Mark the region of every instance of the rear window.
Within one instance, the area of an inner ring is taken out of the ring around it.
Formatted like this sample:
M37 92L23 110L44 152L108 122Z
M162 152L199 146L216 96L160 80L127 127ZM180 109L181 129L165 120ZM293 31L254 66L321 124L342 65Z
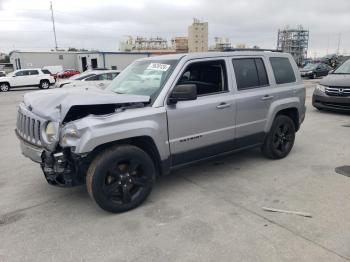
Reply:
M232 61L234 68L237 84L237 89L240 90L263 87L269 84L264 64L261 58L243 58L241 59L233 59Z
M283 84L295 82L296 80L293 68L292 67L288 58L282 57L270 57L270 62L272 67L276 82L276 84Z

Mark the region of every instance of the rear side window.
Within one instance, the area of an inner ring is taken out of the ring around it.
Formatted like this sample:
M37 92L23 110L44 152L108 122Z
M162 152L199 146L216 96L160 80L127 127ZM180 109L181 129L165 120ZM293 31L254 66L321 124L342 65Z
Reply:
M274 74L276 82L276 84L282 84L295 82L296 80L293 69L288 58L282 57L270 57L270 61Z
M51 74L49 70L45 69L40 70L44 73L42 74Z
M233 59L232 61L234 68L237 84L238 90L242 90L261 87L265 86L269 84L267 76L265 67L262 58L244 58L242 59Z

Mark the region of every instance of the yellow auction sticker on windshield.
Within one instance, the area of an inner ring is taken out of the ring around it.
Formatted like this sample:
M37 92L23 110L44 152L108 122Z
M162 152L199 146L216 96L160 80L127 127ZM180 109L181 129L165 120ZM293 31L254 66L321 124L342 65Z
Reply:
M156 63L151 63L147 68L147 69L161 71L167 71L169 69L170 65L166 64Z

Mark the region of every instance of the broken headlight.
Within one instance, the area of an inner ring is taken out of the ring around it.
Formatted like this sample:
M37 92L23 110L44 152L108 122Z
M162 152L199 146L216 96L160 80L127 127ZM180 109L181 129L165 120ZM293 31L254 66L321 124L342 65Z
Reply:
M57 141L58 137L58 123L52 122L48 122L48 124L46 126L45 131L46 139L48 143L52 143L56 141Z

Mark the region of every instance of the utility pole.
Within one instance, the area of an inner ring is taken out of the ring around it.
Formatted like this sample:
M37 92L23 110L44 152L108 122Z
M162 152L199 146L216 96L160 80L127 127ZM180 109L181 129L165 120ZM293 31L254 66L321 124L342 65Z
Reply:
M340 47L341 37L341 33L339 33L338 38L338 42L337 51L337 55L339 55Z
M55 49L57 52L58 48L56 35L55 24L53 10L52 1L50 1L51 17L53 26L53 30L55 43Z

